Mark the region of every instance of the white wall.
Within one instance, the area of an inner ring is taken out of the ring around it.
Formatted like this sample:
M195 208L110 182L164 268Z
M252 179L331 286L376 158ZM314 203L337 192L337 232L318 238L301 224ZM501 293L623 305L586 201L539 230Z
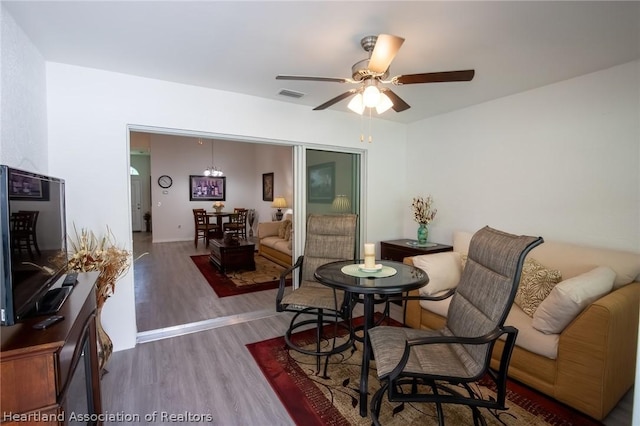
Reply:
M273 220L273 216L276 210L271 205L273 201L262 201L262 174L267 173L274 173L274 197L283 196L292 207L293 203L293 189L294 185L293 166L293 148L289 146L269 145L256 145L254 171L255 169L256 200L255 204L256 214L256 218L253 227L254 231L254 235L257 235L257 223Z
M510 232L540 235L549 239L640 252L640 62L636 61L616 67L421 121L409 126L407 168L409 172L406 197L432 194L438 209L436 220L430 227L430 240L449 242L455 229L474 231L487 224ZM416 226L409 211L403 212L405 235L415 238ZM409 206L409 198L402 205Z
M0 163L25 170L47 174L48 170L46 88L45 62L42 56L0 2Z
M398 189L404 187L406 126L377 119L373 126L374 140L372 144L360 143L360 116L332 111L313 111L307 107L219 91L55 63L47 63L47 77L50 162L51 172L67 179L68 222L99 231L108 224L118 241L131 249L130 203L127 134L129 125L180 129L278 141L361 148L368 151L369 184L388 195L368 198L366 227L367 239L374 241L399 235L402 231L402 223L390 219L388 205L396 205L403 197ZM108 300L103 311L103 323L114 342L114 350L134 347L136 334L133 278L131 272L117 284L115 295ZM276 175L276 193L280 183Z

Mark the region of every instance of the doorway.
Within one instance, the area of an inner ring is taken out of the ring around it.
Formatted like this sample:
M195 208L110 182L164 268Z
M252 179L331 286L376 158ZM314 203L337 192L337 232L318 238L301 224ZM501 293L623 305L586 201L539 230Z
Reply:
M272 314L276 291L268 290L246 296L216 299L207 285L203 286L200 274L189 256L208 254L207 250L201 243L195 248L192 231L179 236L180 220L184 220L183 228L189 228L193 225L184 218L191 215L187 181L190 174L198 174L211 161L209 149L207 155L185 154L188 149L196 150L197 138L201 135L166 129L166 133L154 128L145 138L149 143L146 156L147 167L139 167L143 188L148 186L148 204L153 216L153 242L148 237L141 242L150 255L139 259L134 268L135 303L139 338L154 331L171 328L186 329L193 325L209 321L223 322L225 318L254 315L261 312ZM271 201L264 201L262 195L262 174L275 171L275 195L285 195L294 211L294 261L304 248L305 218L308 213L338 214L343 213L359 213L361 202L361 152L341 152L332 147L306 146L283 142L231 139L226 135L224 140L216 139L215 164L224 170L230 194L225 203L231 209L234 205L261 206L263 215L257 221L270 221L273 210ZM166 144L169 138L181 147L172 149L173 156L163 159L163 147L155 143ZM163 189L156 185L158 176L166 174L172 176L173 186ZM161 227L171 226L178 237L162 239ZM179 218L169 223L162 214L162 209ZM249 146L256 150L255 161L248 155L237 155L247 152ZM311 198L307 197L307 184L309 176L315 180L311 185ZM135 185L132 180L132 230L133 222ZM189 161L181 161L178 155L191 155ZM137 235L134 240L134 253L140 252L135 243L140 240ZM140 161L139 154L130 156L131 161ZM325 179L323 187L316 183L318 178ZM269 160L269 151L280 152ZM153 321L142 324L141 316ZM212 203L208 202L202 207L210 210ZM144 133L143 129L136 129L133 133ZM143 206L146 197L142 189ZM244 198L252 191L251 199ZM131 155L136 150L130 145ZM182 207L188 212L177 212ZM204 135L214 139L216 135Z

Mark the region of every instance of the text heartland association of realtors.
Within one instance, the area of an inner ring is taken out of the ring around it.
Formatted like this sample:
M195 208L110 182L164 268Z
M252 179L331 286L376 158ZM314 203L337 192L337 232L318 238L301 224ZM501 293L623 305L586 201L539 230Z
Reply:
M2 422L65 422L107 422L138 422L142 421L149 422L212 422L214 418L212 414L206 413L194 413L186 411L179 413L171 413L163 411L156 411L142 415L137 413L127 413L123 411L115 412L106 412L102 413L79 413L71 412L67 417L65 413L45 413L39 412L21 413L3 412L2 417Z

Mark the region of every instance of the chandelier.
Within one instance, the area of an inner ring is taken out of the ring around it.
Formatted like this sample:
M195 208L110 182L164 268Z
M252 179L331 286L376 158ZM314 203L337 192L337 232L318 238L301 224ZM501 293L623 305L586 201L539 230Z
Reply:
M212 165L214 164L214 142L212 138L211 143L211 166L206 168L204 172L203 171L204 176L206 176L219 177L224 175L223 171L216 166ZM200 142L199 140L200 144L203 144Z

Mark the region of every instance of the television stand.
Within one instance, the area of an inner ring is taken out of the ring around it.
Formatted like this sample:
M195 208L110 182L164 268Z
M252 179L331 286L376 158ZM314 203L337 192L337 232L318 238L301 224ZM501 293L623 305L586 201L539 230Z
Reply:
M78 283L57 312L66 319L43 330L34 329L33 325L41 321L43 317L29 317L11 326L3 326L0 335L0 377L2 385L0 396L0 417L3 424L18 424L21 420L31 424L64 425L73 423L72 414L91 420L81 422L88 425L103 424L96 415L102 411L98 358L97 354L96 309L95 285L99 272L79 273Z

